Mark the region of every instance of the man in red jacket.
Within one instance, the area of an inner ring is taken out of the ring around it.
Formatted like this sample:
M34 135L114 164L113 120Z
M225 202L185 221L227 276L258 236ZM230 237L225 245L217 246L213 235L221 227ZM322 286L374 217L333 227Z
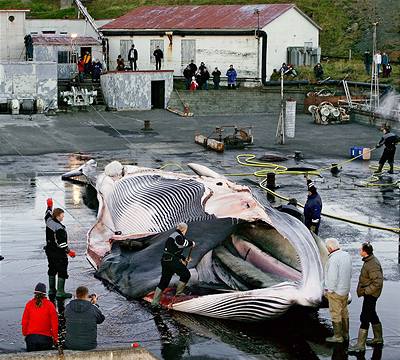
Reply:
M58 316L54 304L46 298L46 285L42 283L38 283L35 288L34 297L26 304L22 319L22 333L25 337L27 351L36 351L49 350L53 348L53 344L57 344L58 340Z

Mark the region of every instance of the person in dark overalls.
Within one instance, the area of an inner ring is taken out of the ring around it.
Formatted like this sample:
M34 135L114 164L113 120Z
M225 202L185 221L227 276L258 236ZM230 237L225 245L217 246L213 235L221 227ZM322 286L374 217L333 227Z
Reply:
M47 209L45 214L46 234L46 246L44 247L48 261L49 291L49 298L53 298L55 296L60 299L72 298L72 293L66 293L64 289L66 279L68 279L68 274L67 270L68 266L68 259L67 254L71 257L75 257L75 251L69 249L68 245L67 234L65 227L62 223L64 216L64 210L57 208L52 211L53 204L52 199L47 199ZM58 274L57 289L56 288L56 277Z
M389 164L390 168L388 172L390 174L394 174L394 158L396 150L396 144L400 141L400 137L393 133L391 133L391 128L387 125L382 128L383 134L384 134L379 142L376 146L378 148L385 144L385 148L379 161L379 166L375 173L381 173L386 160Z
M317 192L317 190L312 180L307 179L308 195L306 203L304 207L304 212L305 224L308 229L317 235L319 230L321 216L322 206L322 201L320 196Z
M164 251L161 261L162 273L160 281L155 291L151 306L158 306L163 292L168 286L174 274L176 274L181 278L176 289L176 296L182 295L185 287L191 276L190 271L186 268L191 259L184 256L182 251L186 248L195 246L194 241L185 238L185 234L187 233L188 227L184 222L177 225L176 229L168 238L165 244Z

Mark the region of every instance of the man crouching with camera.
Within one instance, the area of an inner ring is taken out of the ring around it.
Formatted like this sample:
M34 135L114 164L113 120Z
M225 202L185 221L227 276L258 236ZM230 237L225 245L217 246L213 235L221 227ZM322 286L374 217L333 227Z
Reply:
M89 295L89 291L87 287L81 286L76 289L76 299L69 302L65 309L66 333L65 348L73 350L90 350L97 347L97 324L101 324L105 319L97 304L97 295L93 294Z

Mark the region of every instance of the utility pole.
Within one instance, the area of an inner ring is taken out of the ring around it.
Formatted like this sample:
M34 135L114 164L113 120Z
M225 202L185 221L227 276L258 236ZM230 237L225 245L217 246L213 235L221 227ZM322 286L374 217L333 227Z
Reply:
M285 141L285 128L284 130L285 122L285 116L284 101L283 82L284 70L285 69L281 68L281 93L280 91L281 96L280 113L278 121L278 124L276 132L276 137L278 144L284 145Z
M259 32L260 28L259 17L260 12L259 9L255 9L254 11L254 15L257 15L257 29L256 33L257 43L257 73L259 78L261 79L260 68L260 41Z
M375 56L377 52L377 43L376 45L377 39L376 41L377 28L378 22L374 22L376 23L373 23L373 33L372 54L373 60L372 64L371 79L370 102L370 111L373 112L379 107L379 76L378 69Z

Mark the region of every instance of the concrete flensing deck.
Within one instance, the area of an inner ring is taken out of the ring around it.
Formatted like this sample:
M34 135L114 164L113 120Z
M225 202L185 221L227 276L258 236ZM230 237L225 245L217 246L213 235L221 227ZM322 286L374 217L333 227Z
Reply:
M57 351L34 352L26 353L13 353L0 355L0 360L33 360L50 359L59 360L63 359L68 360L78 360L82 359L89 360L151 360L158 359L145 349L141 348L136 349L101 349L89 351L72 351L68 350L64 351L64 355L59 355Z

